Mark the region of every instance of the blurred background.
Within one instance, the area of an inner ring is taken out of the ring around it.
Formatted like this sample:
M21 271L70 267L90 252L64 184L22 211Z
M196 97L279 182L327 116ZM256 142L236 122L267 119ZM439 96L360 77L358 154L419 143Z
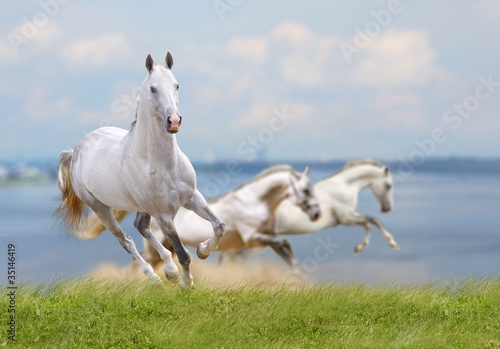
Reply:
M0 137L0 247L14 241L18 247L18 273L23 279L37 280L88 272L106 260L124 266L131 259L109 232L92 242L64 238L52 225L51 213L55 209L57 157L61 150L74 147L83 135L103 125L129 128L135 114L135 100L146 73L144 62L148 53L161 65L168 50L174 57L174 73L181 86L179 93L183 125L177 137L180 147L196 166L200 189L207 198L218 197L256 175L262 169L274 163L288 162L300 170L308 163L314 181L325 177L349 160L369 156L390 165L395 181L395 206L393 212L382 215L373 195L368 191L361 193L359 211L378 216L402 248L395 252L374 228L371 245L357 257L351 254L364 235L361 227L340 227L309 236L290 239L301 261L309 261L320 240L329 236L338 246L327 260L310 269L313 280L328 280L335 277L364 280L443 280L500 273L500 217L497 212L500 202L500 74L498 66L500 47L496 33L500 32L500 4L495 0L423 2L408 1L276 1L212 0L193 3L43 0L1 4L0 69L2 80L0 87L1 118ZM122 226L141 244L129 218ZM228 164L236 165L239 173L226 176ZM261 257L275 259L271 252Z

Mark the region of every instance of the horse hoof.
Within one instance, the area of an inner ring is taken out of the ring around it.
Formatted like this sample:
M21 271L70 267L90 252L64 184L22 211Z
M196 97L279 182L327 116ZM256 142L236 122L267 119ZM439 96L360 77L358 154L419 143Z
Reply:
M162 280L159 276L156 275L156 276L149 277L148 280L149 285L154 286L164 286L164 284Z
M392 248L399 249L399 245L395 242L392 242L388 245Z
M197 254L198 258L202 259L203 260L209 257L210 253L211 252L204 252L199 248L202 247L202 244L200 244L197 249Z
M193 280L188 281L190 282L185 282L185 281L181 279L179 283L179 288L180 286L181 290L185 290L194 289L194 284Z
M284 280L291 283L303 283L303 282L308 280L308 275L303 273L301 269L299 268L294 268L289 270L285 273Z
M355 255L357 254L363 250L363 246L361 245L356 245L354 249L354 253Z
M180 277L178 272L171 272L165 271L165 277L170 281L176 281Z
M302 279L306 279L307 277L307 275L305 275L300 267L296 267L291 269L291 274L295 276L297 278Z

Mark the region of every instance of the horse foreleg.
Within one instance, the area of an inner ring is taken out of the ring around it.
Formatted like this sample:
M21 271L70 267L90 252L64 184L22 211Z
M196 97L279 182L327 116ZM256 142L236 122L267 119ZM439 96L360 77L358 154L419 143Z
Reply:
M209 207L206 201L199 191L197 189L194 194L189 201L184 207L192 211L202 218L208 220L212 225L214 232L214 236L207 240L199 244L197 250L197 254L200 259L206 259L210 254L212 252L216 251L218 246L219 242L223 235L225 230L225 223L216 216Z
M387 241L389 241L389 246L393 248L397 248L399 247L392 236L382 225L376 217L365 215L355 212L350 216L345 224L350 225L360 225L365 227L365 238L362 243L355 246L354 254L357 254L367 246L368 246L370 239L370 224L375 225L380 231Z
M135 228L140 232L143 237L147 239L147 240L158 253L160 257L165 263L164 272L167 279L171 280L175 280L179 278L179 273L177 267L172 259L172 253L163 246L162 244L150 230L151 216L149 213L143 212L138 212L134 224Z
M364 224L359 224L365 227L365 237L361 243L356 245L354 249L354 254L358 254L360 252L366 247L369 245L370 239L370 231L371 229L370 224L366 223L362 223Z
M383 226L379 220L374 217L368 216L371 221L369 222L371 223L377 227L383 235L388 242L389 240L389 246L392 248L399 248L399 246L396 242L393 237Z
M183 269L181 279L179 284L181 288L193 287L193 278L190 271L190 266L191 258L189 253L182 243L178 235L173 222L173 217L168 214L161 214L153 216L160 226L161 230L168 240L177 254L179 262Z

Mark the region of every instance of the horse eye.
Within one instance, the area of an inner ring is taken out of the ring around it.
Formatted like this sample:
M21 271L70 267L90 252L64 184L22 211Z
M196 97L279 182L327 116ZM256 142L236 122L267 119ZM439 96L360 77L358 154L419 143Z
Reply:
M305 189L304 192L304 193L306 196L310 196L311 193L309 189Z
M389 189L387 190L391 189L392 185L387 183L386 185L386 189Z
M150 89L152 93L156 93L157 91L155 87L151 86Z
M178 89L179 91L180 86L178 83L176 86L177 91Z

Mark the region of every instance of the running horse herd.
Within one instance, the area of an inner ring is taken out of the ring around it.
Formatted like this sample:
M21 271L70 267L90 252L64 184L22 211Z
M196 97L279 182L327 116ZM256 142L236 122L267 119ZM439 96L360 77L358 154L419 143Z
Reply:
M392 209L392 177L387 167L369 159L348 162L345 167L313 185L308 176L308 167L302 173L287 165L272 166L259 174L255 178L223 196L208 203L196 188L196 176L193 166L177 145L175 135L181 127L182 117L179 112L178 83L172 72L173 58L168 52L164 65L155 65L149 54L146 60L147 75L139 94L136 118L130 131L114 127L102 127L84 136L77 144L74 150L63 150L59 157L58 184L62 192L60 205L56 212L57 220L64 229L83 239L94 239L106 230L115 235L124 249L131 254L151 282L162 284L161 278L155 273L152 265L161 260L165 263L164 272L167 279L179 282L181 288L193 287L193 278L190 271L190 255L185 245L197 248L198 257L205 260L211 252L220 251L230 255L237 255L256 248L271 247L296 273L300 273L300 265L289 242L281 235L298 235L309 234L340 225L357 225L365 227L365 238L353 249L356 254L369 245L371 224L376 226L394 249L399 247L392 236L375 217L364 215L357 212L358 193L366 187L370 188L380 204L382 213ZM145 249L139 252L131 236L124 232L117 222L130 212L136 212L134 225L143 237ZM182 268L182 276L173 260L174 252ZM87 219L88 208L92 209L93 215Z

